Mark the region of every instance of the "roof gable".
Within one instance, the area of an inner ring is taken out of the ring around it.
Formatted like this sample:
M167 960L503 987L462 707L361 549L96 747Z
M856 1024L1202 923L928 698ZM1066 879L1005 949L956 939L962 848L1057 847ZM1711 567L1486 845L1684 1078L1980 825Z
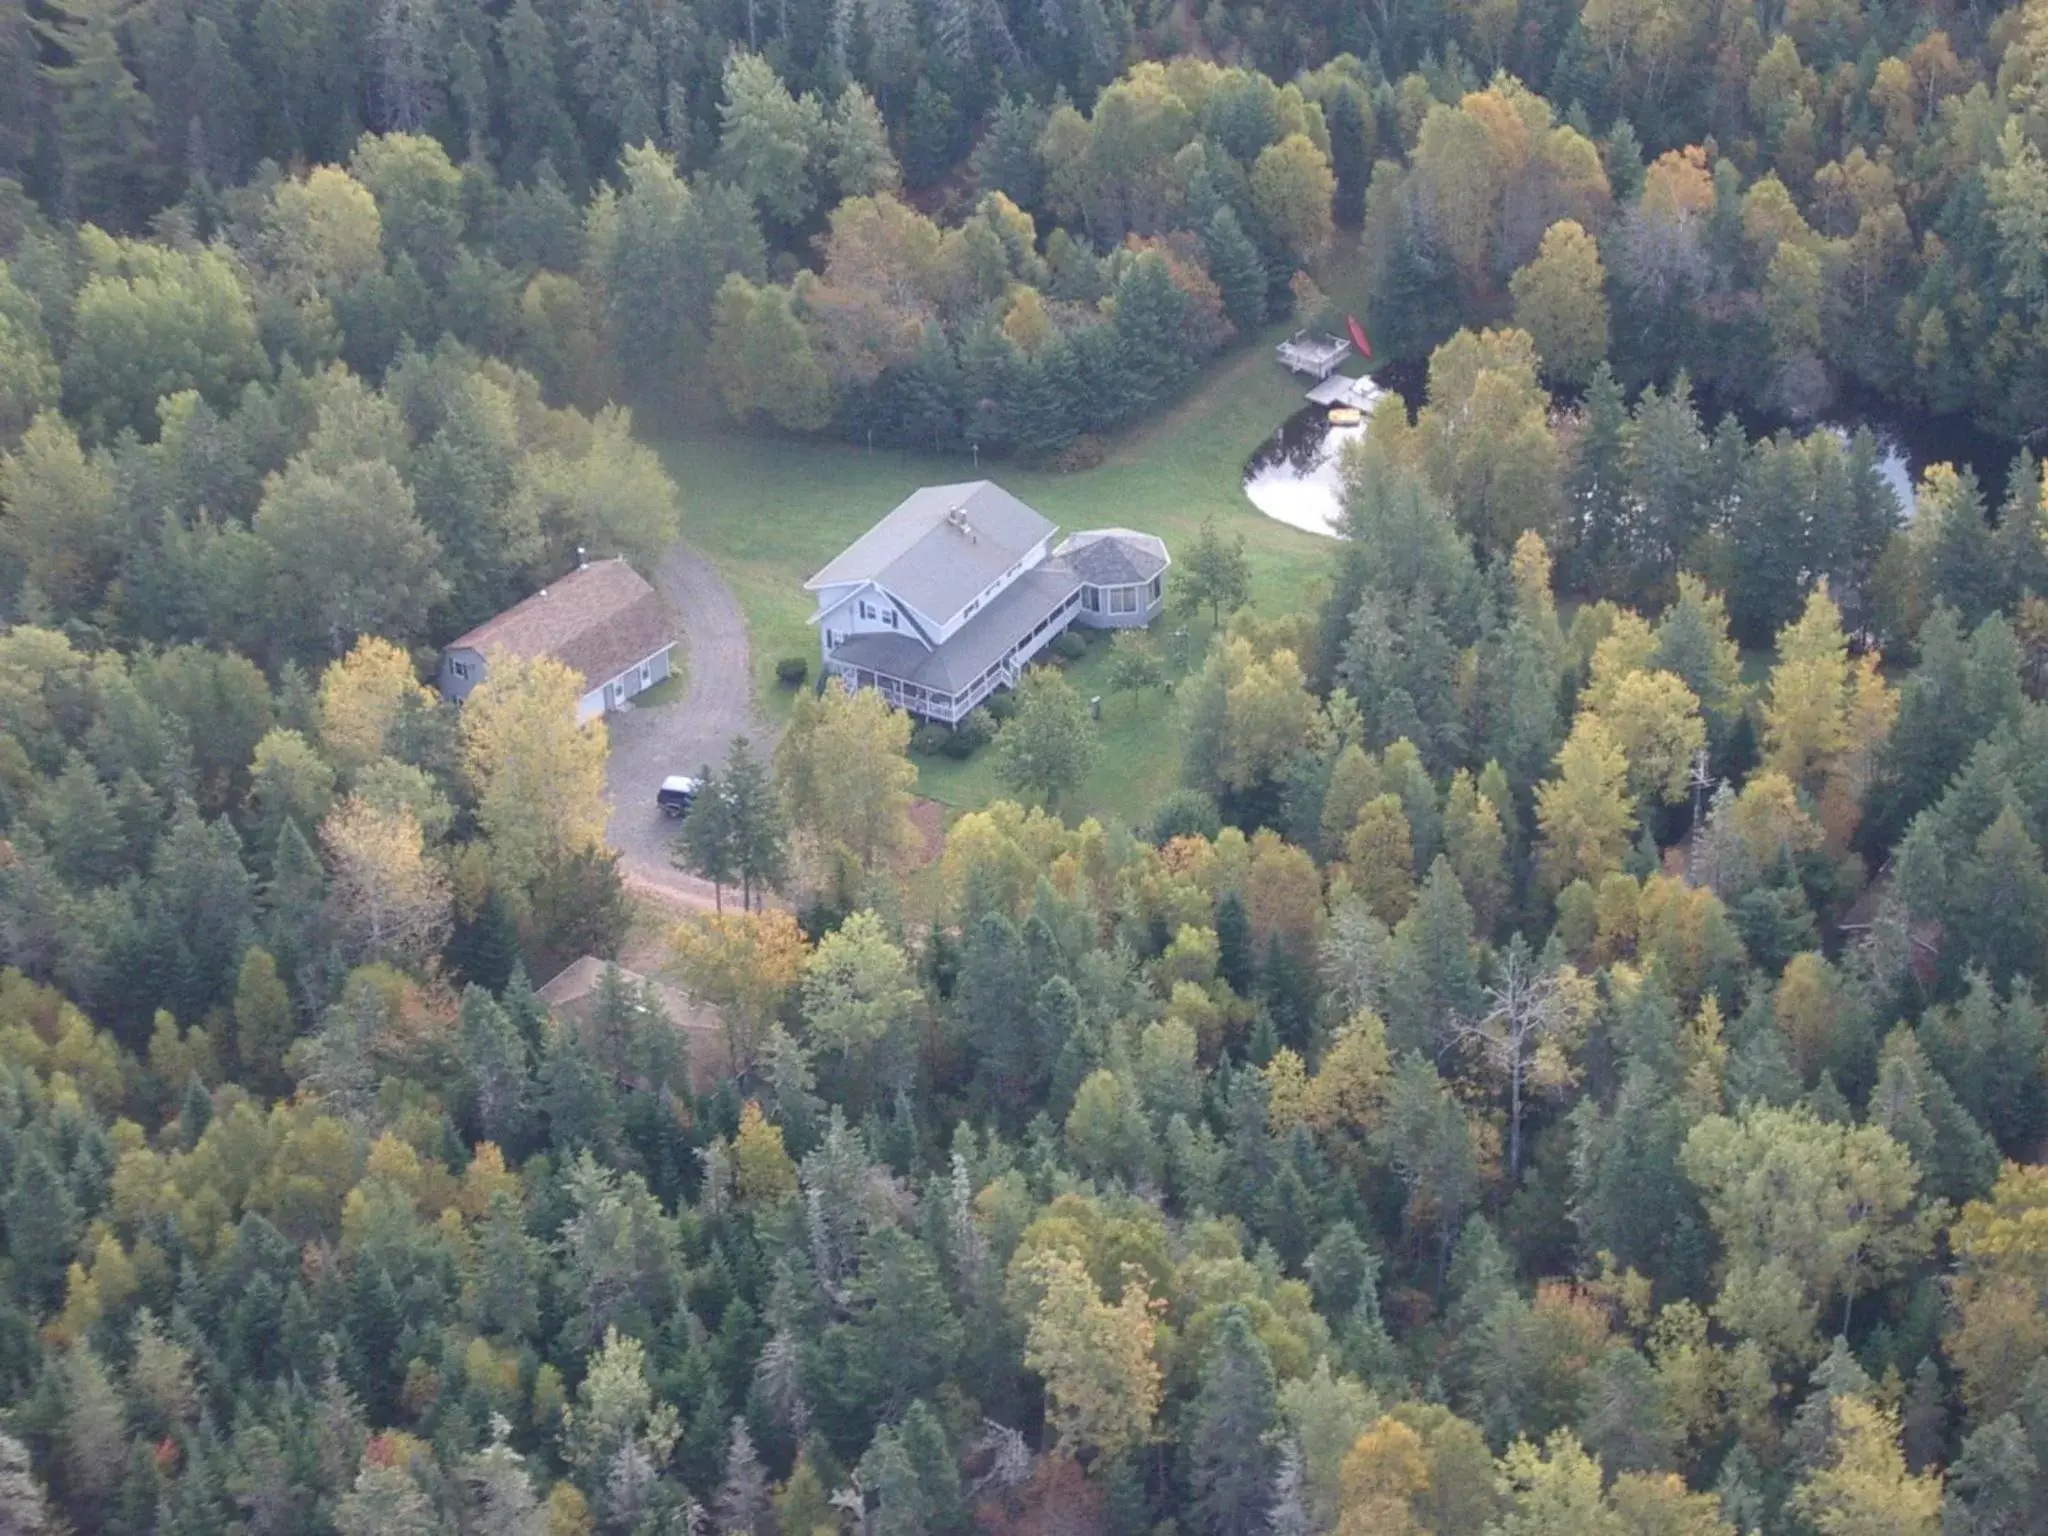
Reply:
M448 650L500 651L525 658L552 656L583 676L587 692L673 643L673 630L660 595L621 558L583 566L452 641Z
M931 620L945 622L1056 529L1050 521L994 483L984 480L919 488L806 583L806 590L870 580Z

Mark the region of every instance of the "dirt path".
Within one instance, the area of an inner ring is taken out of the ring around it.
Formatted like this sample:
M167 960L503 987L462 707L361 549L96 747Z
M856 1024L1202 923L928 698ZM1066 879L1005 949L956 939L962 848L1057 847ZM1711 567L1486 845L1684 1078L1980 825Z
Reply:
M714 903L709 885L673 867L669 855L676 824L658 810L654 796L662 780L670 774L691 774L721 761L735 736L747 735L764 759L772 750L778 732L753 710L751 656L744 615L733 593L706 558L679 543L665 554L652 578L671 610L688 672L682 700L652 708L620 711L609 716L610 755L607 766L607 792L611 807L606 837L619 854L628 886L674 906L708 910Z

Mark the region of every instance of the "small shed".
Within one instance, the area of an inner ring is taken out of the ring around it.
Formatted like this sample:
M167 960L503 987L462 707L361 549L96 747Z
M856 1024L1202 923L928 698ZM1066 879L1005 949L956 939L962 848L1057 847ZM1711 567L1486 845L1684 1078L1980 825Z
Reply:
M688 1043L692 1087L701 1094L717 1086L727 1072L727 1051L724 1033L715 1011L695 1004L675 988L657 981L652 988L669 1022L682 1031ZM572 962L538 990L536 995L547 1004L558 1023L581 1034L587 1027L602 979L613 963L596 956L584 956ZM647 980L640 974L620 966L620 979L637 988Z
M1352 344L1346 339L1327 332L1318 333L1304 330L1297 332L1276 347L1276 355L1279 362L1291 371L1312 376L1319 380L1328 378L1352 353Z

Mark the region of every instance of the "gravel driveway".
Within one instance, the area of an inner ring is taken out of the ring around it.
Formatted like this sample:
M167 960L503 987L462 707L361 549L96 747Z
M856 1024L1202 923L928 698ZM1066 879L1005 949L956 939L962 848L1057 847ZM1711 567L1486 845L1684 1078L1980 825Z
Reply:
M712 905L709 885L674 868L668 855L676 825L659 811L654 798L661 781L670 774L695 774L706 764L718 766L735 736L746 734L764 759L772 750L776 734L753 710L751 662L744 616L732 592L707 559L678 543L663 558L652 577L674 616L687 674L684 698L658 707L617 711L607 718L610 748L606 787L611 805L607 839L618 852L629 886L691 906Z

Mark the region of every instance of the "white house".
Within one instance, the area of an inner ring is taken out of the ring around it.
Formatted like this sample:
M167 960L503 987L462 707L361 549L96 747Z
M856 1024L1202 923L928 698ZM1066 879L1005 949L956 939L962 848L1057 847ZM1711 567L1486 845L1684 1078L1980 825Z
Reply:
M855 687L874 687L896 706L925 719L954 725L998 688L1013 684L1025 666L1071 624L1121 628L1148 623L1163 603L1163 574L1170 560L1161 540L1117 528L1077 534L1054 549L1055 525L1000 487L986 480L918 489L805 584L815 596L823 671Z
M668 613L658 593L621 558L586 564L454 640L444 651L436 682L444 696L460 702L485 678L491 654L555 658L583 677L586 689L578 706L578 724L601 715L669 676L674 639Z

